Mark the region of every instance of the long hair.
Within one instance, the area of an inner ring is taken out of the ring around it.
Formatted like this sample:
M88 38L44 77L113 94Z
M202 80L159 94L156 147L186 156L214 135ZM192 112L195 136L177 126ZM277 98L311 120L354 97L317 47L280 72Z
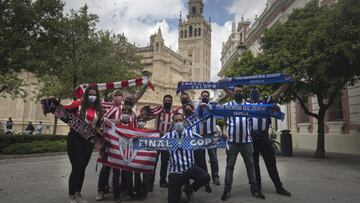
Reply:
M98 88L95 86L89 86L85 91L83 95L82 101L80 114L80 118L84 120L85 119L86 111L86 110L91 104L88 99L89 91L91 90L95 90L96 92L96 100L93 104L94 107L98 116L98 123L102 121L103 117L103 109L101 105L100 98L100 96Z

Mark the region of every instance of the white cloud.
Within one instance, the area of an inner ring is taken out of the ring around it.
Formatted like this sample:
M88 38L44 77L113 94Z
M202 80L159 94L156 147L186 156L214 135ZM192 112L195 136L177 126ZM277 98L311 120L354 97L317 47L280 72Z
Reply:
M177 27L170 27L169 19L177 19L181 10L184 18L188 12L186 6L188 0L65 0L65 11L67 12L71 9L77 10L86 3L89 7L90 12L97 14L99 18L98 28L109 30L115 33L120 33L124 32L130 43L134 43L138 46L145 46L149 44L149 36L153 34L161 27L162 33L166 46L170 47L177 52L178 44L178 31ZM211 80L214 81L218 80L217 74L221 67L220 59L221 55L222 42L227 40L231 29L231 22L227 21L224 25L220 25L215 22L212 23L212 42L211 75ZM234 14L236 22L240 21L242 14L247 19L253 20L255 14L260 15L265 6L266 0L234 0L225 8L230 14ZM206 0L204 0L205 5L206 7Z
M211 81L216 81L220 78L217 75L221 68L221 64L220 57L221 59L222 42L226 41L231 32L231 26L232 22L228 21L222 26L221 26L215 23L212 23L212 45L211 50L212 54L211 59Z
M226 9L228 10L230 14L234 14L235 16L235 21L238 22L241 20L241 16L243 15L245 20L249 19L247 20L253 21L256 15L260 16L266 5L266 0L233 0Z

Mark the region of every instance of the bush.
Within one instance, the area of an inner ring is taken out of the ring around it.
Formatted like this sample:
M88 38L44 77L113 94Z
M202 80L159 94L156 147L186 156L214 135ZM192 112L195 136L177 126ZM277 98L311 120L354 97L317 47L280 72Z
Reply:
M51 143L60 143L56 141L60 141L65 142L66 140L66 136L58 135L53 136L51 135L6 135L2 134L1 136L0 134L0 153L6 153L15 150L10 150L11 148L18 149L14 151L21 151L20 147L17 147L21 145L25 149L22 151L29 151L27 148L37 146L41 143L47 143L52 146L53 144ZM7 152L4 152L6 148ZM53 150L58 150L56 149L50 149ZM58 145L60 144L56 144L54 145ZM21 153L17 153L15 154L19 154ZM43 149L44 147L40 148ZM41 152L36 152L39 153Z
M12 144L4 148L3 148L2 152L6 154L31 154L36 153L55 152L59 152L66 151L66 141L64 138L63 140L51 141L36 141L28 143L20 143Z

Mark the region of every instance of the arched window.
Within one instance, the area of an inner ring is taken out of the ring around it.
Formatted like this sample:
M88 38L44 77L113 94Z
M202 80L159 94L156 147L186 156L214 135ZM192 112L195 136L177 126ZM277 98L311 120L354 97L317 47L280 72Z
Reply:
M193 28L190 24L189 29L189 37L192 37L193 29Z
M196 13L196 7L192 7L192 14L195 15Z
M187 38L187 30L185 30L184 37L185 38Z
M194 37L198 36L197 35L197 28L194 28Z
M180 38L183 38L183 30L181 30L181 33Z
M201 36L201 28L198 28L198 36Z

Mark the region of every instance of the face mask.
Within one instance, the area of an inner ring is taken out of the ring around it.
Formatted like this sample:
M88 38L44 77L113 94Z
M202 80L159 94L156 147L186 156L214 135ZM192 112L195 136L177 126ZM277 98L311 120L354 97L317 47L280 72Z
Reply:
M182 99L184 100L181 100L182 105L184 105L190 102L186 99Z
M128 123L130 119L130 115L128 114L122 114L121 120L123 121L121 122Z
M184 111L185 115L188 116L192 114L192 110L187 108L185 108Z
M124 106L125 105L133 106L133 103L131 101L127 100L125 100L124 102Z
M138 128L144 128L145 126L145 122L141 121L137 123Z
M234 93L234 97L237 102L241 102L243 98L243 95L240 93L236 93L235 95Z
M252 91L250 95L251 100L256 101L258 101L259 97L259 95L257 91Z
M174 128L177 132L181 132L184 128L183 122L177 122L176 124L175 122Z
M88 98L88 99L90 103L94 103L95 102L97 97L93 95L89 95Z
M209 101L209 98L204 97L201 99L202 103L206 103L206 105Z
M170 110L170 109L172 105L172 103L164 103L164 108L168 110Z

